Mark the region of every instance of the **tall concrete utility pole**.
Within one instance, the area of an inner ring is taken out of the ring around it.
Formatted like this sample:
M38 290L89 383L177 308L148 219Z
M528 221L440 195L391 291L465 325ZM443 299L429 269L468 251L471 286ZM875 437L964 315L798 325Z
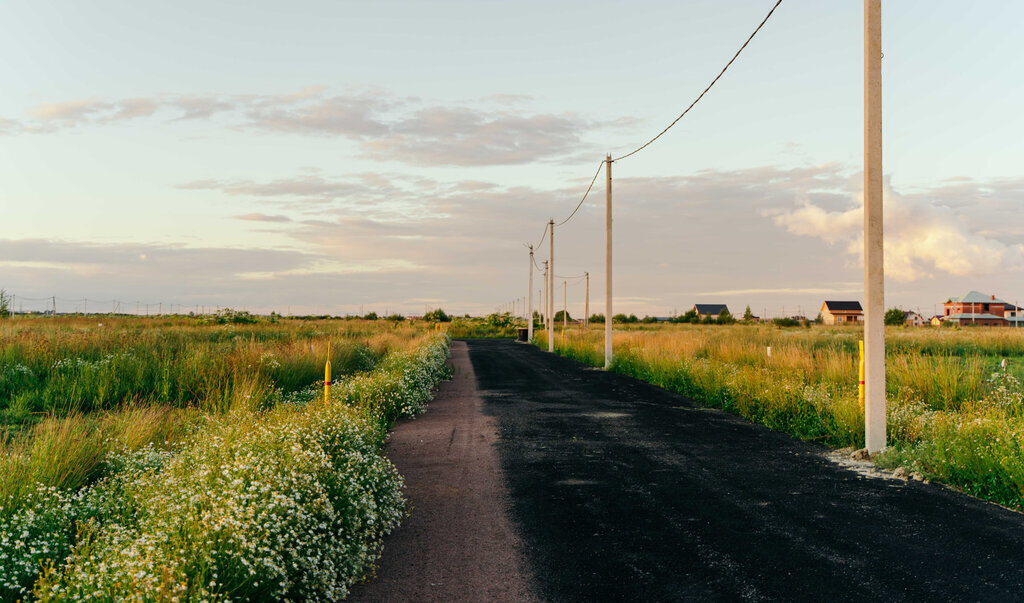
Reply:
M544 329L547 330L550 321L548 314L548 299L549 283L548 276L549 262L544 260L544 296L542 316Z
M584 327L589 330L589 273L585 272L586 281L585 294L585 309L583 321Z
M865 446L870 454L886 448L886 390L884 324L883 172L882 151L881 40L881 0L865 0L864 5L864 191L864 268L866 305L865 310Z
M554 266L553 250L554 228L553 219L549 219L549 258L550 292L548 301L550 308L550 316L553 320L554 313L554 307L553 292L555 275ZM551 319L548 325L548 352L554 352L554 325Z
M606 171L606 267L605 344L605 369L610 368L613 356L612 343L612 318L613 314L612 305L612 185L612 164L611 155L607 154L605 163Z
M563 280L563 338L564 336L564 332L567 326L567 281Z

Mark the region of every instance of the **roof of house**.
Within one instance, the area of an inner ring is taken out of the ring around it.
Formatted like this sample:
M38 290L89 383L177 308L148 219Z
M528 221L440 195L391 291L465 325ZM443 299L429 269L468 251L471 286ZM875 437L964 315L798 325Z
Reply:
M723 310L727 310L726 304L695 304L695 308L698 314L704 315L707 314L712 314L716 315L721 313Z
M951 302L964 303L1006 303L1004 300L987 295L977 291L972 291L961 297L956 297L950 298Z
M916 311L910 310L907 310L903 311L905 318L909 318L913 316L917 316L920 317L920 316Z
M1004 305L1004 310L1014 311L1024 309L1013 304L1006 302Z
M847 311L862 312L863 310L860 303L857 301L838 301L826 300L824 303L825 307L831 312L838 311Z
M971 313L960 313L956 314L952 314L945 318L949 319L970 320L1007 320L1003 317L987 313L969 314Z

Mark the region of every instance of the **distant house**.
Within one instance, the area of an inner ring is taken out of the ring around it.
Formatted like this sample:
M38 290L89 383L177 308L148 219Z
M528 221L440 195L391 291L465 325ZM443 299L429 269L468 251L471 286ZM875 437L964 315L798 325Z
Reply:
M997 326L1006 326L1010 323L1004 315L1006 311L1007 302L992 295L986 295L977 291L972 291L961 297L951 297L944 304L944 319L958 325Z
M930 324L933 326L941 326L944 320L944 315L934 315L930 320Z
M717 318L723 310L728 311L727 305L723 304L695 304L693 309L697 314L700 319L704 319L707 315L713 318Z
M909 326L922 326L926 324L925 319L921 315L916 312L912 311L904 311L905 324Z
M833 301L827 300L823 304L821 311L824 324L828 325L849 324L863 323L863 309L858 301Z
M1024 327L1024 308L1019 307L1012 304L1006 303L1004 306L1004 317L1007 321L1009 326L1017 328Z

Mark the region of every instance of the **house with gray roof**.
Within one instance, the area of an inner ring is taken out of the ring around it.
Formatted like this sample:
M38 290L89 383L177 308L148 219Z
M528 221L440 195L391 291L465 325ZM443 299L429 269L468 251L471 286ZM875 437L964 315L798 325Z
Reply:
M990 326L1007 326L1011 323L1006 316L1007 306L1014 308L1014 317L1016 317L1016 306L992 295L987 295L977 291L971 291L960 297L951 297L944 304L944 320L959 325Z

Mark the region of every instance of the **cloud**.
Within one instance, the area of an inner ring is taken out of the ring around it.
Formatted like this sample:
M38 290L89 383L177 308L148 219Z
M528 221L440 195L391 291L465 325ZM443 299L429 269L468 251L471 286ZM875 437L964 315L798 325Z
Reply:
M28 110L30 120L0 120L0 134L43 133L68 128L118 123L163 116L167 122L217 119L233 129L302 136L339 137L354 141L370 157L383 161L398 161L415 165L447 165L462 166L509 165L562 157L577 148L584 134L603 127L618 128L636 122L627 117L599 123L570 113L534 113L525 108L531 97L519 95L497 95L456 105L428 105L415 98L399 97L377 90L328 95L322 86L310 86L289 94L197 95L166 95L110 100L85 99L42 104Z
M387 134L389 127L378 116L393 105L382 98L365 95L336 96L313 102L307 102L313 95L308 96L290 97L280 102L259 102L248 111L246 127L285 133L324 136L344 136L358 138Z
M292 221L289 217L282 215L269 215L261 213L251 213L238 216L237 219L245 221L273 222L282 223L290 222Z
M116 105L106 102L91 100L79 100L54 103L46 103L35 106L29 111L33 117L43 120L56 120L68 122L87 120L94 115L110 111Z
M919 193L905 195L894 192L887 179L883 193L885 238L885 268L887 277L903 282L934 278L940 274L965 277L1021 270L1024 265L1024 244L1007 244L996 237L997 231L969 228L964 218L978 205L962 203L966 199L978 197L984 189L981 185L955 181L948 185ZM762 213L790 233L821 239L830 245L842 246L851 262L862 263L863 251L863 193L859 192L850 196L845 208L829 209L806 199L796 208L767 210Z
M381 160L394 159L417 165L452 165L467 166L519 164L564 154L580 142L580 133L591 127L586 122L572 115L523 115L504 113L491 113L463 107L434 107L421 110L393 124L389 134L365 141L362 146L374 157Z

